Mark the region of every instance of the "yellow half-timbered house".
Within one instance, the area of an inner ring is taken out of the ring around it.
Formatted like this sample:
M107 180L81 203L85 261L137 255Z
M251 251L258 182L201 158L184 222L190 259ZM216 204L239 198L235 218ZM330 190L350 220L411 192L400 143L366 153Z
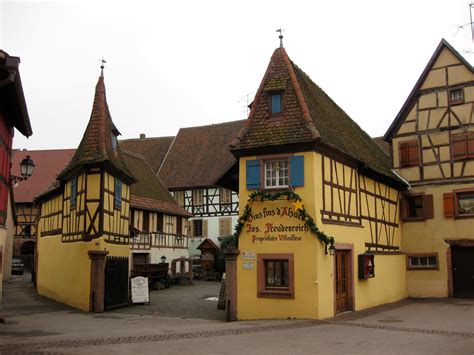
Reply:
M227 249L227 291L230 319L285 318L289 317L323 319L348 310L358 310L406 298L405 269L405 257L401 252L401 234L399 216L399 195L405 185L391 170L389 159L371 138L298 67L290 60L284 48L280 47L275 50L255 97L247 123L231 145L231 151L240 161L239 195L240 199L240 217L237 229L237 249Z
M101 312L106 307L128 302L128 261L129 251L130 185L136 181L124 161L117 140L119 132L113 123L107 105L104 78L101 74L97 83L91 116L80 145L66 168L60 173L54 186L48 191L39 196L36 201L40 206L40 215L37 232L37 289L40 294L83 310ZM109 282L113 279L118 280L115 285Z
M411 184L411 190L403 195L401 210L403 220L402 227L402 248L406 255L406 264L408 295L414 297L474 297L474 99L474 73L472 67L448 42L442 40L385 136L386 140L391 143L392 166Z

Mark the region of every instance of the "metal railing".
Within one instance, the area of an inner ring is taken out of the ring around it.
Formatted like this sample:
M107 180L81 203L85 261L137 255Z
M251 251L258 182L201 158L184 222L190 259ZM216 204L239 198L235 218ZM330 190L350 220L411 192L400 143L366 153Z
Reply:
M184 235L156 232L149 233L147 232L142 232L130 238L130 243L131 249L136 250L149 250L152 248L188 248L188 237Z

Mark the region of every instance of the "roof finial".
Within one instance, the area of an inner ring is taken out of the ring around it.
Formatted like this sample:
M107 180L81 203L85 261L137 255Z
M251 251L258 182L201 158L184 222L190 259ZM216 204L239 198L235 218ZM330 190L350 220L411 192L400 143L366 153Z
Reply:
M283 48L283 36L282 32L285 30L281 28L281 25L280 28L275 31L280 33L279 37L280 41L280 48Z
M104 64L107 63L106 60L104 60L103 56L101 60L100 59L101 65L101 77L103 77L103 74Z

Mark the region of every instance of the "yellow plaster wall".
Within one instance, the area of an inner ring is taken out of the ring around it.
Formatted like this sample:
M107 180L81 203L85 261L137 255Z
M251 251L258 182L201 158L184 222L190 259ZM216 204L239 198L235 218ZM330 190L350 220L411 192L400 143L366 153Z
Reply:
M426 89L436 87L446 86L446 78L445 71L444 67L439 69L434 69L430 71L425 80L421 88L422 89Z
M237 260L237 311L239 319L284 318L291 317L324 319L335 315L334 299L334 257L324 253L324 245L311 233L297 232L302 241L276 241L252 242L252 235L263 236L261 231L269 221L275 224L282 223L282 217L255 219L246 224L239 240L240 255ZM335 238L336 246L348 245L352 246L354 298L354 306L357 310L399 300L406 297L404 255L376 255L376 275L374 279L359 281L357 275L357 255L362 254L366 251L365 243L371 240L369 223L365 220L360 227L329 224L322 224L320 211L322 206L322 186L321 155L313 152L300 153L305 157L304 167L305 183L304 187L298 187L294 190L302 199L307 212L313 217L317 226L327 234ZM257 260L244 259L243 255L250 253L293 253L295 266L295 299L257 298ZM257 157L240 158L240 209L242 213L251 191L246 191L246 160ZM251 206L254 212L263 212L263 208L270 210L276 206L291 205L288 201L267 201L263 202L253 202ZM401 234L399 227L394 231L395 245L400 245ZM254 269L244 270L244 263L254 263ZM389 188L388 193L391 198L396 198L397 191ZM387 218L393 218L397 213L394 209L387 212ZM366 178L367 184L374 187L374 182ZM257 227L261 230L256 233L250 227Z
M472 240L474 236L474 219L456 219L444 217L443 202L443 194L451 192L455 189L472 188L472 184L460 184L458 185L433 185L414 188L413 190L414 194L419 192L433 195L434 214L434 219L429 219L424 222L407 222L403 223L402 228L403 238L402 245L404 253L438 253L439 266L439 270L407 270L407 288L409 296L414 297L448 297L448 288L447 281L448 277L447 260L446 254L448 247L444 240L455 240L468 239Z
M452 52L446 49L443 49L440 54L433 66L433 68L438 68L450 65L458 64L460 63L458 59L454 56Z

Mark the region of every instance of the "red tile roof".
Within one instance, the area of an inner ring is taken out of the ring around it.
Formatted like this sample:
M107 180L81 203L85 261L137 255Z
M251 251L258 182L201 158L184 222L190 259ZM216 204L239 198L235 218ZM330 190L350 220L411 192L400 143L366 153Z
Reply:
M236 163L236 159L230 152L229 147L230 143L242 128L245 124L246 120L234 121L197 127L181 128L178 133L158 174L158 175L168 189L173 190L189 188L206 187L214 186L219 178L220 178Z
M360 162L364 166L395 181L399 182L395 175L390 171L391 163L389 159L370 137L318 86L299 68L290 60L284 48L278 48L274 52L256 95L246 126L232 143L231 150L237 155L245 154L250 152L255 153L256 149L267 149L278 146L309 146L315 149L319 147L339 152ZM283 114L278 117L272 117L270 111L271 92L284 90L283 101Z
M179 205L171 195L167 189L153 171L143 156L138 155L127 151L123 151L123 156L127 165L133 173L137 181L135 184L131 185L131 207L160 211L165 213L191 217L192 215Z
M121 140L119 144L122 150L126 150L143 156L148 162L152 168L155 173L157 173L162 164L169 149L175 137L152 137L148 138L130 139Z
M104 81L104 77L100 76L96 86L93 106L90 119L81 141L74 156L67 167L59 175L58 179L67 179L74 170L80 166L99 163L104 163L109 167L121 175L129 183L133 183L135 179L124 162L119 145L114 149L112 146L112 134L116 135L120 134L112 121L106 99L106 93Z
M55 180L60 171L62 170L74 155L75 149L60 149L56 150L13 150L12 165L11 171L14 176L21 176L20 167L21 162L28 154L34 162L35 166L33 174L28 180L19 182L17 185L13 186L13 190L15 203L31 203L36 196L46 191Z

